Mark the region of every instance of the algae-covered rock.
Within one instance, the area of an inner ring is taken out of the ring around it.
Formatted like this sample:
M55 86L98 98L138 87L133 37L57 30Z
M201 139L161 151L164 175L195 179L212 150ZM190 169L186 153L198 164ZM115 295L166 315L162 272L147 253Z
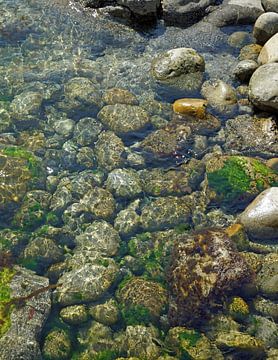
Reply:
M117 231L113 227L113 226L108 223L104 221L95 221L85 229L85 231L76 237L76 243L79 248L89 248L98 252L105 256L114 256L117 252L119 247L120 241L120 237Z
M75 140L76 140L78 144L83 146L92 145L97 139L103 128L102 124L94 118L86 117L79 120L75 127L73 136Z
M264 189L271 186L277 182L278 176L276 172L269 168L262 162L254 158L239 156L215 156L206 163L206 167L208 183L209 188L215 193L212 196L212 201L220 205L225 206L231 209L236 206L238 208L242 208Z
M215 359L220 360L224 359L224 358L220 351L205 335L194 330L188 329L184 327L174 327L169 330L165 340L166 345L174 350L180 358L187 358L199 360Z
M142 191L141 181L138 174L135 170L131 169L115 169L110 172L107 179L105 184L107 189L118 197L127 198L127 199L137 197Z
M261 270L258 273L256 282L258 286L261 293L267 298L274 299L278 299L278 256L275 252L272 257L266 256L264 259Z
M51 306L50 292L48 288L49 282L47 278L38 276L29 270L19 267L15 267L13 275L9 269L9 281L2 283L3 275L1 271L1 302L8 298L12 299L24 297L28 297L27 301L19 301L20 306L13 306L4 310L11 314L9 326L5 328L6 332L0 339L0 360L15 360L22 359L26 360L41 359L41 353L38 341L40 337L43 326L49 314ZM7 273L4 278L7 280Z
M126 341L127 355L130 357L138 357L140 360L145 358L151 360L157 359L161 352L161 348L157 344L155 341L159 336L158 330L153 327L147 327L140 325L134 326L128 326L126 330Z
M99 137L97 142L95 146L95 151L98 163L102 167L108 171L110 171L116 168L119 168L123 166L125 160L124 157L125 147L121 139L117 136L111 131L107 131L102 133Z
M139 199L138 199L133 202L126 208L120 211L117 215L114 222L114 226L117 231L122 235L128 235L134 232L138 229L140 225L139 204Z
M111 299L110 299L104 303L90 306L89 311L90 315L97 321L105 325L111 326L110 325L116 324L119 319L119 309L118 305L115 300Z
M85 209L91 213L95 218L100 219L110 219L113 214L115 210L115 201L111 193L107 190L97 187L88 192L83 198L80 203L84 206Z
M111 130L119 134L138 131L150 122L149 116L145 110L139 106L122 104L117 104L113 105L107 105L101 109L98 115L99 120L107 127Z
M55 329L48 333L45 339L42 351L45 358L49 360L64 360L68 359L71 351L71 343L69 334L64 330L60 329Z
M130 316L136 317L136 307L138 311L140 307L146 309L151 317L159 317L163 310L167 302L167 291L159 284L155 282L146 280L138 277L134 277L121 284L117 292L117 297L120 303L124 304L126 308L130 307L131 311Z
M242 286L242 284L247 283L253 278L253 273L244 259L236 250L231 241L223 230L204 230L192 235L184 236L184 240L175 243L172 253L172 263L168 275L168 280L172 295L173 296L168 315L171 324L175 325L192 324L190 323L198 324L202 320L204 316L208 316L217 301L218 305L221 301L222 297L234 289Z
M261 316L255 315L253 315L250 320L247 330L248 333L258 339L262 340L267 347L273 347L277 348L278 346L278 327L276 323L272 320Z
M273 319L273 320L277 322L278 320L278 306L277 302L264 298L260 296L257 296L253 301L253 305L255 310L260 314L265 317L269 317Z
M12 212L20 203L27 191L31 188L33 183L42 175L42 170L40 160L30 152L19 147L11 146L0 150L0 164L1 178L2 180L0 186L0 211L4 217L9 217Z
M242 320L246 319L249 314L249 308L247 303L240 297L233 297L231 301L228 306L228 309L229 313L234 319L239 321Z
M65 322L71 325L77 325L81 324L85 322L89 319L89 314L85 306L83 305L73 305L63 308L60 312L60 316L64 322Z
M173 227L182 223L186 223L190 220L191 212L192 201L190 197L185 195L186 196L178 197L171 196L158 198L151 201L142 207L141 222L143 229L147 231L164 229L169 227Z
M84 303L97 300L100 297L106 293L117 277L118 273L118 267L114 260L110 258L105 258L93 250L80 249L80 251L76 250L72 258L69 259L67 265L67 269L58 280L59 287L54 291L55 298L58 303L64 306Z
M238 356L244 357L248 357L258 359L265 359L265 352L264 343L260 340L245 333L237 331L232 331L230 332L225 332L219 333L215 341L216 345L222 350L226 350L230 349L235 351Z

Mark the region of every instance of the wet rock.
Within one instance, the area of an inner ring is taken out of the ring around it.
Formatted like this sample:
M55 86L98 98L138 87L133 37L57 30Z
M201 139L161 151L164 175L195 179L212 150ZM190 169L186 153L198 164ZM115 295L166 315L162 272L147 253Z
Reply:
M135 0L117 0L117 4L118 4L129 9L136 18L143 21L147 21L147 19L152 19L156 18L158 9L160 5L160 1L158 0L144 0L139 3Z
M92 145L97 139L103 128L101 123L93 118L87 117L79 120L75 127L73 136L79 145L84 146Z
M182 164L177 170L173 169L166 171L162 169L158 168L150 170L144 170L140 171L140 176L142 180L144 193L156 196L179 195L189 193L193 190L195 190L203 178L204 172L204 167L203 163L197 160L193 159L187 164Z
M265 354L264 343L260 340L245 333L237 331L227 332L219 333L215 341L217 347L224 351L230 349L234 349L238 356L245 357L245 356L254 357L258 359L265 359Z
M188 329L184 327L174 327L169 330L167 335L165 341L168 347L175 350L181 359L185 356L189 356L193 359L207 359L211 358L219 360L223 360L224 358L220 351L205 335L194 330Z
M122 167L124 163L125 159L124 160L125 147L121 139L112 132L111 131L107 131L102 133L99 137L97 142L95 146L95 151L99 166L100 166L109 171L113 170L113 169Z
M119 319L119 310L118 305L115 300L111 299L102 304L94 305L90 306L89 311L90 315L97 321L102 324L110 326L111 325L116 324Z
M267 159L266 165L275 171L278 172L278 158L272 158L268 160Z
M184 87L188 88L188 86L193 87L193 77L195 82L198 77L200 82L202 78L202 74L205 68L205 63L203 57L198 54L194 49L188 48L175 48L168 51L159 55L152 61L151 68L151 73L154 78L159 81L167 82L172 84L176 84L183 85L181 84L184 80L183 88ZM179 77L184 77L180 79Z
M172 300L168 314L169 321L173 325L196 324L213 309L216 299L218 304L222 297L234 289L240 287L252 279L253 273L242 256L235 249L231 241L223 231L219 230L205 230L192 235L184 236L184 240L175 244L172 253L172 263L168 275L168 280L172 296Z
M119 288L116 295L119 302L124 304L126 308L130 307L131 311L134 307L134 313L137 307L142 307L146 309L152 317L158 318L164 309L167 302L167 291L159 284L155 282L147 280L143 278L133 277L123 284Z
M277 56L278 48L278 34L277 32L276 34L274 35L266 42L261 51L258 58L258 63L262 65L265 64L271 63L278 62L278 54ZM277 20L276 20L278 23L278 14L275 15L277 15ZM278 27L278 24L277 26L278 29ZM278 30L277 28L277 31L278 32Z
M135 95L128 91L128 90L117 88L113 88L106 91L103 96L102 99L103 102L108 105L122 104L133 105L139 105L139 103Z
M23 230L32 230L39 226L42 223L48 219L50 220L51 214L47 213L50 201L51 195L43 190L34 190L29 192L25 195L24 199L19 209L14 216L13 220L17 227Z
M210 339L214 339L218 334L224 332L239 331L241 326L239 323L232 319L232 317L225 315L221 314L217 314L211 318L204 327L206 334Z
M272 112L276 112L278 108L278 74L278 63L270 63L259 67L253 74L250 80L249 87L249 96L252 103L260 109Z
M153 230L157 230L164 229L169 227L173 227L181 223L186 223L190 220L191 212L192 201L189 196L177 197L171 196L166 197L162 197L152 200L148 203L142 207L141 222L143 229L148 231Z
M37 180L37 177L41 175L41 181L43 178L43 173L41 173L41 164L39 158L36 157L30 152L18 147L6 147L0 151L0 164L1 178L2 180L0 186L0 210L2 218L11 216L14 209L17 208L27 191L31 188L33 183Z
M102 171L98 170L87 170L80 172L72 177L71 180L71 186L72 196L77 199L81 199L82 197L96 186L101 186L103 183L104 178L104 174Z
M216 2L213 0L202 0L193 2L188 0L182 1L174 0L176 1L164 0L162 4L163 14L164 19L167 24L176 26L179 25L187 27L190 26L204 16L206 12L206 8L210 5L212 5Z
M142 191L142 187L140 178L138 174L135 170L131 169L115 169L110 172L107 179L105 184L107 189L111 192L117 197L120 197L130 199L135 197L139 195Z
M259 16L264 12L263 8L261 4L261 0L224 0L221 6L219 6L206 17L205 20L219 27L230 25L243 24L250 24L254 23Z
M250 34L250 33L243 31L236 31L229 36L228 40L228 44L233 47L240 48L241 48L249 43L253 42L252 41L252 37Z
M267 360L273 360L277 359L278 355L278 349L276 348L272 348L268 350L267 353Z
M269 258L265 257L264 262L260 271L258 274L256 282L258 286L261 293L266 297L272 299L278 299L278 258L277 254L274 254L273 258Z
M277 302L272 301L259 296L254 299L253 304L254 307L257 312L265 317L269 317L273 319L273 320L277 322L278 320L278 306Z
M186 114L195 116L199 118L204 118L206 113L205 108L206 110L207 101L202 99L185 98L183 99L179 99L174 102L173 106L173 110L175 113L182 114Z
M227 151L233 150L239 153L253 154L264 154L268 156L272 156L278 152L278 136L277 134L275 117L268 114L259 114L254 116L244 115L240 115L233 119L227 121L225 131L226 137L226 141L223 148Z
M69 334L64 330L60 329L55 329L48 333L45 339L42 351L44 357L50 360L65 360L69 358L71 350L71 343Z
M208 186L214 192L210 194L211 201L228 208L232 210L236 207L237 210L242 208L257 196L262 190L275 184L277 180L277 174L271 169L270 169L260 161L256 159L242 156L215 156L206 162Z
M89 313L84 305L72 305L74 306L70 306L63 308L60 312L60 316L64 322L65 322L71 325L78 325L88 321L89 317Z
M5 109L0 106L0 131L3 132L7 131L10 128L12 123L11 118L9 112Z
M183 124L171 122L165 128L159 129L151 133L141 142L139 146L144 150L151 153L155 157L161 158L169 156L173 156L181 151L188 146L188 140L191 134L191 128L183 123Z
M217 131L221 128L221 123L219 119L208 113L206 113L204 117L200 117L187 115L175 114L173 115L172 120L169 124L169 126L178 126L183 124L190 127L190 128L194 134L199 134L208 135Z
M274 12L268 12L266 13L261 15L256 21L254 25L253 32L253 34L258 44L263 45L274 35L278 32L278 14Z
M258 67L258 65L256 61L252 60L241 60L234 69L233 72L236 77L242 82L248 82L254 72Z
M66 138L70 137L73 131L75 124L75 122L71 119L61 119L54 124L54 129L56 133Z
M252 60L257 61L259 55L262 49L262 46L257 44L251 44L243 47L240 52L239 59L240 60Z
M50 291L46 289L49 284L48 278L41 277L36 275L32 272L23 268L18 267L15 269L16 273L11 281L10 286L13 297L27 296L37 290L45 288L45 289L35 296L31 296L21 307L15 307L12 311L11 320L11 324L7 332L0 338L0 360L15 360L22 359L26 360L41 359L40 347L37 339L39 339L44 324L49 314L51 306Z
M208 100L208 104L220 111L225 111L226 109L230 110L230 107L237 103L237 98L235 90L228 84L227 84L221 80L214 80L212 81L210 80L205 82L202 86L201 92L204 97Z
M87 193L79 203L96 218L99 219L109 220L113 216L115 209L115 201L111 193L103 188L96 187Z
M53 240L45 237L38 237L31 240L24 250L21 256L23 264L28 268L35 270L39 273L43 273L45 269L53 263L57 263L63 260L63 250L57 246Z
M40 153L45 150L46 139L44 133L41 131L37 130L27 131L29 130L20 132L17 143L18 145L23 147L30 151L34 152L35 153Z
M139 106L122 104L117 104L113 105L108 105L104 106L98 114L98 117L101 122L111 130L119 134L137 131L144 127L148 123L150 122L149 116L145 110Z
M90 356L91 358L96 355L95 352L100 352L107 350L113 350L114 343L113 338L113 334L111 328L95 321L91 321L89 324L83 327L78 331L77 338L79 344L87 349L88 353L92 352L93 356Z
M265 10L265 11L272 12L276 12L277 14L278 10L278 7L277 0L262 0L262 4Z
M158 330L152 327L147 327L140 325L135 326L128 326L125 333L126 341L127 355L130 357L137 357L141 359L144 358L152 360L156 359L160 354L161 350L159 346L155 343L155 339L159 338Z
M278 239L278 215L277 211L278 203L278 187L272 187L267 189L258 195L254 201L250 204L240 216L240 221L244 226L248 234L251 238L263 241L268 241L266 240L274 241Z
M100 253L105 256L112 256L116 255L119 247L120 241L120 236L116 230L114 230L113 226L108 223L104 221L95 221L85 229L85 231L76 237L76 242L78 247L82 249L83 247L92 249Z
M25 129L38 123L38 120L41 108L43 97L41 93L33 92L23 92L15 97L11 103L10 108L11 113L16 125L20 129Z
M81 110L83 109L87 111L90 109L94 114L101 105L101 99L98 90L96 86L92 81L87 78L83 77L76 77L69 80L64 86L64 90L65 98L64 102L59 103L59 107L63 110L70 112L76 110Z
M91 147L84 147L80 148L76 156L76 162L81 168L90 169L95 168L97 164L96 161L96 159L94 151Z
M278 346L278 328L276 323L264 317L255 315L251 318L251 322L247 329L247 332L251 335L252 335L256 338L262 340L266 346L271 347L277 348Z
M240 322L247 318L249 314L249 308L247 303L240 297L233 297L231 300L231 301L228 306L228 311L230 316L234 319Z
M62 274L58 281L61 285L55 290L54 295L56 301L63 306L86 303L87 302L94 301L101 297L109 288L115 280L118 274L118 267L113 259L101 257L97 252L83 249L79 251L75 251L74 255L67 263L68 270Z
M138 199L133 202L126 208L120 211L117 215L114 222L114 226L117 231L122 235L125 236L135 232L139 227L140 225L139 204L139 201Z
M65 210L68 205L72 203L71 183L69 178L66 177L62 179L61 180L58 185L56 190L53 195L50 204L50 209L54 211L54 212L58 212L60 213L64 210Z

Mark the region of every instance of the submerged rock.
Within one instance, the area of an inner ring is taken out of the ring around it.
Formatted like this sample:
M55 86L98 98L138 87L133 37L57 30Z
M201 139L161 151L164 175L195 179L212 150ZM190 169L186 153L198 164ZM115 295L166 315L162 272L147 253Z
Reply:
M69 358L71 350L71 343L70 336L65 330L59 329L54 329L48 333L44 341L42 352L43 352L43 356L47 359L52 360L65 360Z
M32 272L23 268L18 267L15 269L16 273L11 281L10 286L14 298L29 296L33 292L39 291L39 293L29 298L24 302L22 306L14 307L12 310L10 327L0 340L0 360L15 360L22 359L27 360L40 359L42 358L40 348L38 341L40 337L42 329L50 311L51 305L50 292L48 288L49 282L47 278L41 277L36 275Z
M110 219L114 213L116 204L114 199L111 193L107 190L97 187L88 192L79 203L84 207L84 209L90 212L95 218L100 219Z
M183 99L179 99L174 102L173 106L173 110L175 113L192 115L200 118L204 118L206 113L206 109L207 101L202 99L184 98Z
M211 201L228 208L232 210L235 208L240 209L250 202L257 195L264 189L273 185L277 182L278 176L276 172L269 168L263 163L257 159L241 156L215 156L207 161L206 163L208 186L213 192L210 197Z
M149 116L145 110L139 106L134 105L120 104L113 105L108 105L104 106L98 114L100 121L111 130L121 134L137 131L144 127L148 123L150 122Z
M89 314L85 306L86 305L74 305L63 308L60 312L60 317L61 317L63 321L71 325L78 325L88 321L89 317Z
M103 102L108 105L122 104L133 105L139 105L139 103L135 95L130 92L127 90L119 88L114 88L107 90L104 94L102 98Z
M105 325L112 326L110 325L116 324L119 319L119 307L116 301L112 299L110 299L104 303L90 306L89 311L90 315L97 321Z
M256 61L252 60L241 60L234 69L233 72L236 77L242 82L248 82L254 72L258 67L258 65Z
M208 100L208 104L220 111L227 111L231 110L231 106L234 106L237 102L237 98L235 90L228 84L227 84L221 80L210 80L205 82L202 86L201 92L203 96Z
M253 273L242 256L235 249L231 241L223 231L219 230L204 230L192 235L184 236L184 241L177 242L174 246L172 253L172 263L168 275L168 280L172 296L172 300L168 314L169 320L172 325L197 324L209 314L216 302L219 304L222 297L227 295L231 291L242 286L242 284L248 282L252 279Z
M120 197L130 199L128 198L133 198L139 195L142 191L141 179L136 171L132 169L115 169L110 172L107 179L105 184L108 190L112 192L116 197Z
M244 226L250 237L257 240L267 241L265 240L274 241L278 239L278 187L272 187L267 189L258 195L248 207L244 211L240 216L240 221Z
M103 128L102 124L98 121L93 118L87 117L79 120L75 127L73 136L79 145L83 146L92 145L97 139Z

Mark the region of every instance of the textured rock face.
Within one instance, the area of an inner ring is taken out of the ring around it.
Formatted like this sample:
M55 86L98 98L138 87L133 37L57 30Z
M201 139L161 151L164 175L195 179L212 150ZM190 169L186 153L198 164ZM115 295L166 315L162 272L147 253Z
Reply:
M249 95L250 99L259 109L268 111L273 112L278 111L278 63L270 63L259 67L252 76L250 80L249 87Z
M278 187L273 187L264 191L259 195L256 198L245 210L240 217L241 224L242 223L250 236L255 239L262 240L274 240L278 239Z
M25 302L24 306L17 307L12 311L11 318L11 325L9 329L0 340L0 360L16 360L20 359L25 360L41 359L41 354L39 344L37 341L40 335L43 326L49 314L51 306L50 291L46 290L32 297ZM17 272L11 282L10 286L12 290L12 294L17 297L22 296L27 296L31 293L39 289L47 287L50 284L47 278L40 277L28 270L21 268L16 268Z
M272 12L278 12L278 4L277 0L262 0L262 4L265 10L265 11Z
M118 4L128 8L134 15L143 16L149 16L153 15L156 16L157 11L160 5L160 0L139 0L141 1L135 0L117 0Z
M162 2L163 12L163 18L165 19L166 23L175 25L188 26L197 21L203 16L205 15L205 9L210 5L212 5L217 1L213 0L193 0L195 1L189 0L165 0Z
M184 238L184 242L176 243L173 249L172 256L172 262L168 276L168 280L172 295L172 301L168 314L169 320L172 325L180 325L192 323L197 323L205 316L207 316L215 301L219 302L222 296L226 295L231 290L241 287L243 283L251 280L253 273L241 255L235 250L231 241L223 231L219 230L206 230Z

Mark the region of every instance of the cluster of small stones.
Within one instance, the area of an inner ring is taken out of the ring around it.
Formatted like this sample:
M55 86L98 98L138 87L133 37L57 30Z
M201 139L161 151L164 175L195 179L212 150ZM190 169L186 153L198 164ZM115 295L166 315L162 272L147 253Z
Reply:
M234 358L275 359L278 355L278 315L277 298L278 258L277 253L278 215L278 173L276 119L278 93L277 84L277 26L278 8L274 1L247 1L227 0L215 7L216 1L186 1L183 7L179 2L150 0L143 1L121 0L114 2L82 0L81 4L125 18L154 20L161 13L167 23L185 26L207 15L201 22L215 27L238 22L248 24L255 21L253 36L257 43L245 45L240 51L238 64L230 73L243 83L236 88L220 79L204 80L205 60L195 49L183 47L162 52L149 61L149 76L157 85L171 89L199 91L200 98L181 98L170 104L154 100L148 104L126 88L108 86L102 89L95 74L95 61L80 58L73 64L71 76L63 74L60 83L31 82L32 74L26 73L26 83L13 78L15 90L0 103L0 348L0 360L35 359L151 359L224 359L227 352ZM237 45L247 33L236 32L229 37L229 46ZM53 65L48 75L51 80L60 72ZM223 126L221 119L229 117ZM54 313L49 316L51 305Z

